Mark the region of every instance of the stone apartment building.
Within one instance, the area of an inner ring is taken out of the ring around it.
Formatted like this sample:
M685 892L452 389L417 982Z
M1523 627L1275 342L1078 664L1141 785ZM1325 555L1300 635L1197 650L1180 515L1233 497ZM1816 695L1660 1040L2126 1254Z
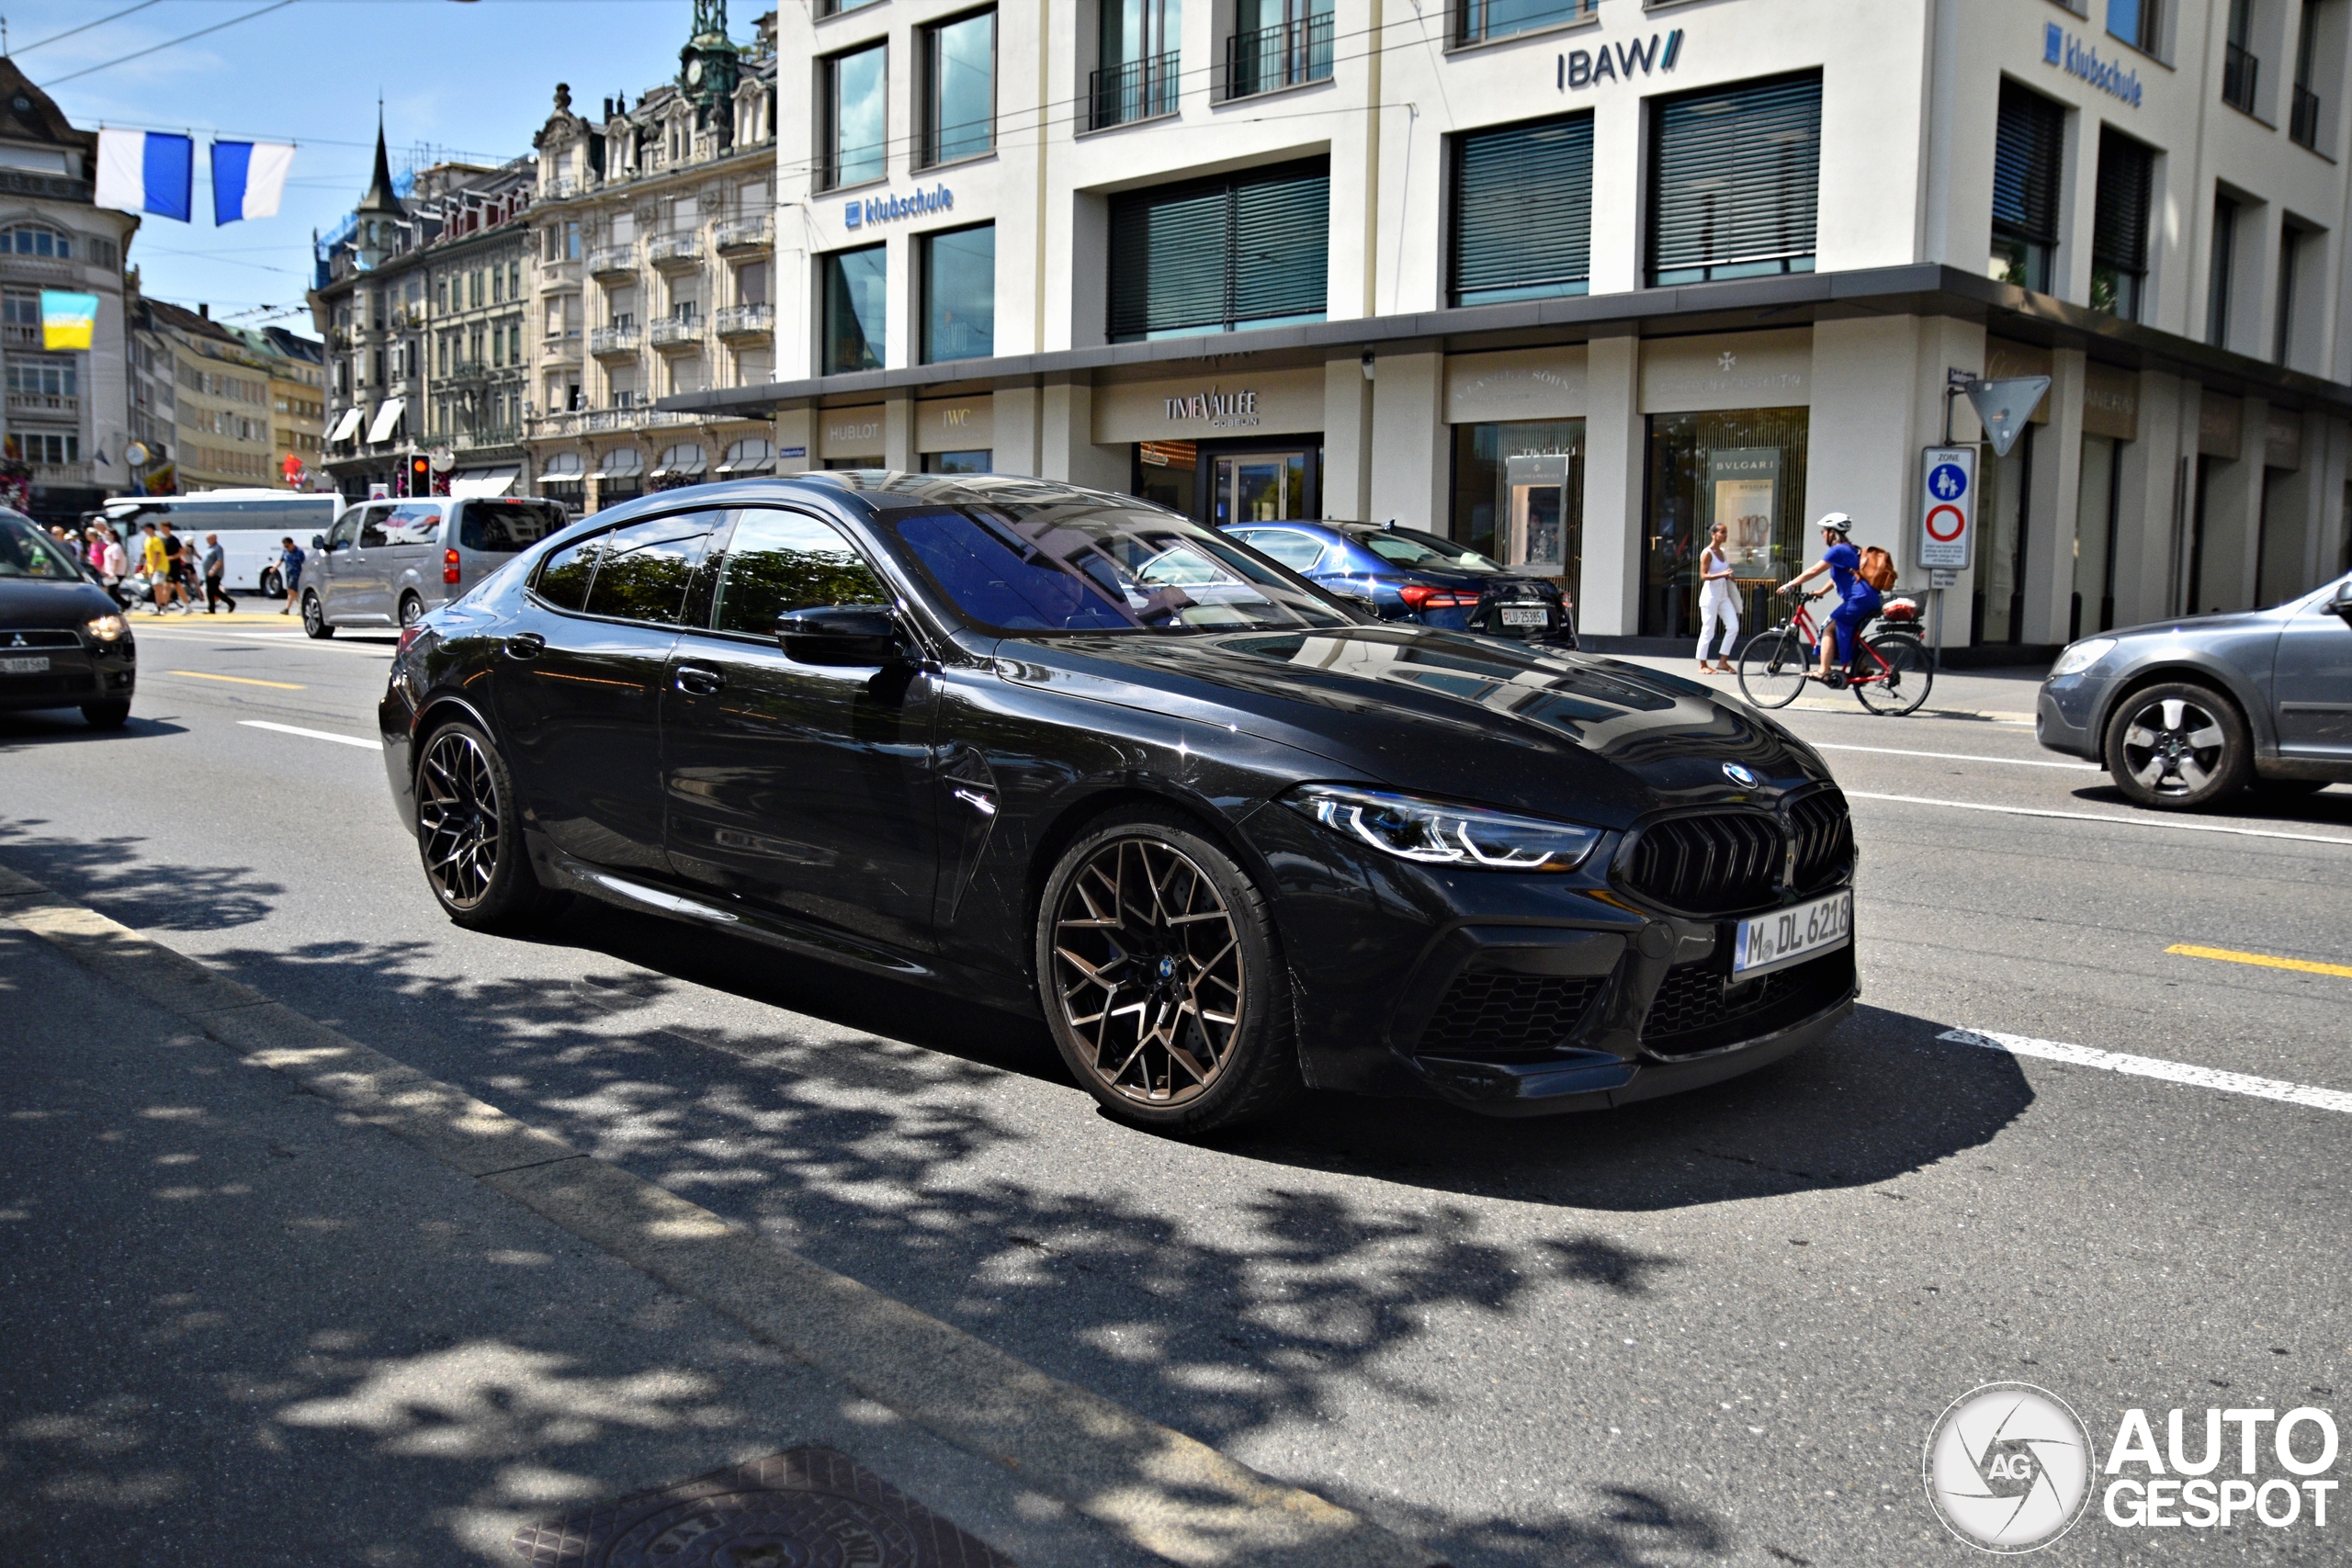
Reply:
M132 486L166 493L273 485L281 482L272 405L272 386L279 357L209 317L209 307L195 311L134 292L130 305L134 393L140 417L132 434L150 453Z

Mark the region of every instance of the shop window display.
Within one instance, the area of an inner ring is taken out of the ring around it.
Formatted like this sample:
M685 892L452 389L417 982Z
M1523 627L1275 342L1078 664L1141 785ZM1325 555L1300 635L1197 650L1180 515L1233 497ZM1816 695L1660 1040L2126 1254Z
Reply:
M1573 601L1579 587L1582 557L1585 421L1561 420L1456 425L1452 537L1507 565L1561 581Z
M1641 635L1696 638L1699 631L1699 558L1714 524L1724 523L1743 626L1750 632L1770 626L1783 615L1770 591L1810 564L1804 515L1809 410L1799 408L1655 415L1649 418L1647 492L1640 613ZM1891 524L1883 540L1857 536L1857 543L1894 544Z

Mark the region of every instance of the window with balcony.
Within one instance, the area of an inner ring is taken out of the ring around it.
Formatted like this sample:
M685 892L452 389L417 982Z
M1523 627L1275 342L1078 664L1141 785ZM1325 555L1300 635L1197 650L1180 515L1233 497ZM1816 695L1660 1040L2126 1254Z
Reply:
M2222 96L2224 102L2249 114L2255 113L2260 62L2250 48L2253 21L2253 0L2229 0Z
M1091 74L1090 125L1097 130L1170 114L1177 111L1180 82L1181 0L1101 0L1099 66Z
M1317 160L1130 192L1113 197L1110 207L1108 333L1118 343L1323 321L1327 308L1329 186L1328 161Z
M1652 113L1650 282L1654 287L1814 270L1820 142L1821 77L1808 73L1679 96L1659 101Z
M877 45L828 60L824 67L823 183L826 189L840 188L882 178L887 171L887 45Z
M996 14L992 9L933 26L922 34L924 100L922 163L928 166L984 155L994 147Z
M876 245L831 254L821 258L822 292L822 375L882 368L886 358L886 246Z
M995 231L993 223L921 236L921 283L922 304L921 355L923 363L992 356L995 272Z
M1455 0L1455 43L1470 44L1577 20L1597 14L1598 0Z
M2303 0L2300 17L2295 72L2290 117L2290 138L2306 148L2317 150L2321 101L2314 89L2318 47L2319 0Z
M2151 55L2158 55L2161 42L2158 10L2160 0L2104 0L2106 30L2120 40Z
M2148 147L2108 127L2101 130L2095 205L2090 303L2093 309L2134 321L2143 319L2154 153Z
M2051 291L2057 244L2065 115L2064 107L2006 81L2001 84L1996 119L1990 275L1996 279L2041 293Z
M1333 67L1333 0L1237 0L1236 28L1227 44L1226 95L1229 99L1331 78Z
M45 397L74 397L78 395L76 366L71 358L11 355L6 367L6 389L12 394Z
M1452 302L1458 306L1588 292L1589 274L1593 115L1589 112L1463 134L1455 140Z

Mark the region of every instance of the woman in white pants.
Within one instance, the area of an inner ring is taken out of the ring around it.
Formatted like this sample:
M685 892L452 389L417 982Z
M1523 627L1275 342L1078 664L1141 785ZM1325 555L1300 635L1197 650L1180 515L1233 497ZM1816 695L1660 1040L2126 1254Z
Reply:
M1712 530L1710 542L1700 557L1702 589L1700 603L1701 625L1698 656L1700 672L1734 673L1729 656L1739 637L1740 624L1730 564L1725 552L1727 527L1718 523ZM1718 660L1711 667L1708 656L1718 625L1724 630Z

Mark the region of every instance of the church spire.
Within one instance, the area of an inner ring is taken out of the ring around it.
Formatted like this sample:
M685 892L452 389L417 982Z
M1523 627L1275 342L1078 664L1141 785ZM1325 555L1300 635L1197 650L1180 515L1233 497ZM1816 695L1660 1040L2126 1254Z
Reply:
M394 191L390 168L381 105L379 101L379 120L371 182L357 209L360 214L379 214L404 220L408 214Z

